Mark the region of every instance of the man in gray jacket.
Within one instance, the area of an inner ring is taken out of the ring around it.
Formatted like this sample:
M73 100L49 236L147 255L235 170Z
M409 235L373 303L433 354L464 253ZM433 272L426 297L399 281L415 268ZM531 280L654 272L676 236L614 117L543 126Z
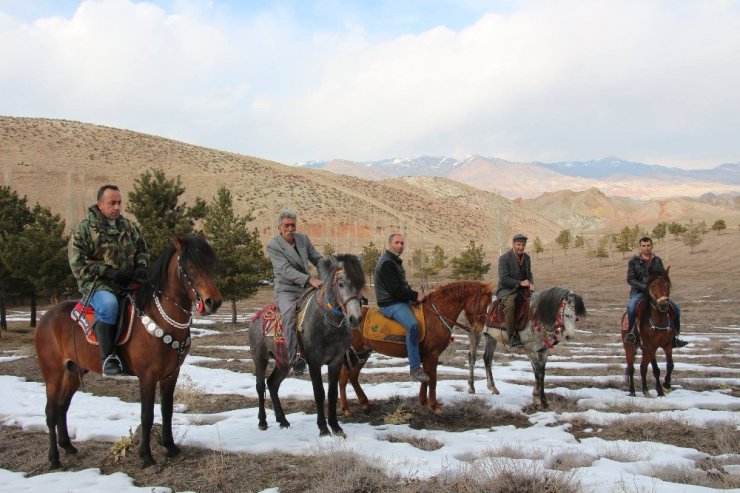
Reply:
M527 239L525 235L518 233L513 236L512 243L512 249L500 256L498 266L498 283L496 295L504 303L505 324L512 348L522 346L516 327L516 316L524 299L525 294L534 290L533 277L530 256L524 252Z
M295 375L300 376L305 371L306 361L299 355L295 325L296 313L296 303L308 287L312 287L318 289L323 285L323 281L308 274L308 261L316 267L322 256L313 245L307 235L296 232L297 218L296 214L291 211L283 210L278 217L278 227L279 233L267 244L267 251L272 263L274 274L274 281L275 299L282 318L283 330L289 357L293 363L293 370Z

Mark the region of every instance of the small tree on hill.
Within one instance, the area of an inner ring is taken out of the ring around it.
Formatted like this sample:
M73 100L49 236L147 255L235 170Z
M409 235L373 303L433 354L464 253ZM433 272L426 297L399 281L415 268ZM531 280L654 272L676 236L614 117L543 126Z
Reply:
M484 264L485 254L483 251L483 246L476 246L475 242L471 240L467 248L451 260L452 272L452 278L457 279L482 280L485 274L490 270L491 264L489 263Z
M248 298L256 293L261 280L271 275L271 265L264 254L258 230L249 231L247 223L255 219L250 213L243 217L234 213L231 192L224 187L220 187L212 201L207 205L204 221L204 231L218 259L215 275L223 298L231 301L232 323L237 323L236 303L238 299Z
M675 222L671 222L668 226L668 232L674 236L674 239L676 239L682 234L686 232L686 227L674 221Z
M717 219L713 224L711 228L712 230L716 230L718 234L722 234L721 233L722 230L727 229L727 226L724 219Z
M330 256L337 252L336 251L332 244L328 243L327 243L323 246L322 253L325 256Z
M564 229L560 231L558 236L555 240L557 244L561 246L561 248L565 251L570 247L572 239L571 231L568 229Z
M536 254L536 258L539 259L539 254L544 252L544 246L542 241L539 237L535 237L533 244L534 250Z
M665 237L667 233L668 223L664 222L660 222L654 227L652 231L652 236L654 239L661 240Z
M128 194L128 208L137 220L148 247L153 261L172 243L173 236L193 233L195 229L195 221L203 218L206 211L206 202L197 197L192 208L185 203L179 203L181 195L185 192L179 175L174 179L168 179L163 170L151 170L145 172L135 179L133 191Z
M682 236L684 244L690 247L690 253L694 253L694 247L702 243L703 241L702 228L700 224L694 223L691 220L689 224L686 228Z
M622 258L624 258L624 254L632 250L635 243L633 231L633 230L626 226L618 233L616 237L615 246L617 250L622 253Z
M441 272L447 267L447 256L445 253L443 248L439 245L435 245L432 253L431 264L432 273L429 275L437 276Z
M381 255L381 251L375 246L374 242L371 241L368 245L363 246L362 257L362 267L365 273L372 279L373 273L379 259Z

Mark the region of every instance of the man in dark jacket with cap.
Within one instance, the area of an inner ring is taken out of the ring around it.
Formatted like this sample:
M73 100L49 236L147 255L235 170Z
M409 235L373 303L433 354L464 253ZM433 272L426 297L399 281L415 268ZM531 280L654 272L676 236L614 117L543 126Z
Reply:
M531 260L528 254L524 253L527 237L520 233L513 235L512 244L512 249L500 256L498 266L498 283L496 295L503 302L505 315L505 325L512 348L522 346L516 326L516 316L522 304L529 292L534 290L533 277L531 266Z

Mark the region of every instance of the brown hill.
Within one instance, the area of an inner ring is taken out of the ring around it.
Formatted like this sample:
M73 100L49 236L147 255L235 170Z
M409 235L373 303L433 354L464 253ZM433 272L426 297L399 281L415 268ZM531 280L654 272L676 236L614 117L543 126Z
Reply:
M210 201L220 186L227 186L233 193L235 212L242 214L252 211L264 242L276 232L274 224L278 212L286 207L299 212L299 229L308 232L319 246L329 243L338 250L358 252L370 240L381 246L390 232L401 230L407 234L409 247L441 245L451 253L473 239L497 250L515 230L535 231L545 239L552 238L559 229L554 223L493 193L483 191L443 178L427 178L372 181L328 172L288 166L262 159L224 152L130 131L64 120L0 117L0 185L7 185L28 198L31 204L38 202L59 213L70 226L80 220L87 206L93 203L95 191L103 183L117 183L125 193L132 190L135 178L150 168L162 169L168 177L180 176L186 191L183 198L191 204L196 195Z

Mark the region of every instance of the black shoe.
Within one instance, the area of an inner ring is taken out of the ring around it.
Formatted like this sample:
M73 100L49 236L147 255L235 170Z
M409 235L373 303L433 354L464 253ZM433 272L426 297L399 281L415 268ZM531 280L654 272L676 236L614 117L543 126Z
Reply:
M628 332L624 337L624 342L629 344L636 345L637 343L636 337L634 333Z
M103 375L112 377L113 376L119 376L123 374L122 367L121 363L117 356L111 354L104 360L103 365Z
M522 344L518 333L514 333L514 334L510 339L510 343L511 347L522 347Z
M292 368L294 376L300 377L304 374L307 365L306 360L299 356L293 363Z
M686 346L689 342L679 339L678 337L674 337L672 341L672 347L674 348L678 348Z
M421 367L417 367L417 368L410 370L410 374L413 379L419 382L424 383L428 382L429 378L427 374L425 373Z

